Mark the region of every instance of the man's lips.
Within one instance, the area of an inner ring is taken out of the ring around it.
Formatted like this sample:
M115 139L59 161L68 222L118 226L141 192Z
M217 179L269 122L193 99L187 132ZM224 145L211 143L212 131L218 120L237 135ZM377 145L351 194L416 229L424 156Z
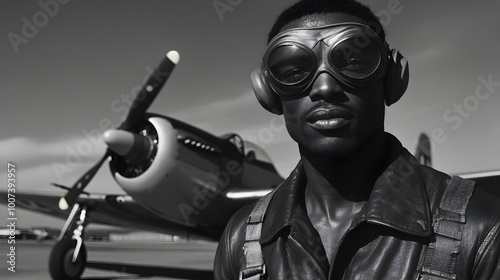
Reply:
M340 107L330 107L328 108L323 107L315 109L306 116L306 120L309 125L314 128L320 130L328 130L337 129L345 125L353 118L353 114L348 110L344 108Z

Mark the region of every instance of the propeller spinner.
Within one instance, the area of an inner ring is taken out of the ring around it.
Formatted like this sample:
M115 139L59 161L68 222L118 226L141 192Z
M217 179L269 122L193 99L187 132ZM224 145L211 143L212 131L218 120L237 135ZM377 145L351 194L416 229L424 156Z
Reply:
M152 145L147 138L141 137L130 132L130 131L138 121L142 119L147 110L154 100L179 61L180 57L178 51L169 51L159 65L148 79L132 104L125 121L116 129L105 131L104 139L108 147L103 157L72 186L65 196L60 198L59 205L60 209L65 210L75 203L78 197L95 175L104 162L113 152L119 155L132 159L140 157L146 151L148 151Z

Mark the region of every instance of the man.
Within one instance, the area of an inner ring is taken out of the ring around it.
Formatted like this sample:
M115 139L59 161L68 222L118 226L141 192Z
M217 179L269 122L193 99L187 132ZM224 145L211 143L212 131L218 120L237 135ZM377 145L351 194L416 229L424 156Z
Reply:
M395 50L389 50L382 26L368 8L354 1L301 1L283 12L273 27L261 67L252 74L252 82L259 102L268 110L278 114L283 113L290 136L298 143L301 161L283 184L255 205L245 207L235 214L227 226L219 244L215 261L215 279L496 279L500 279L500 204L498 199L473 186L471 182L456 177L452 179L447 175L420 164L394 137L384 131L385 104L390 105L398 100L407 88L408 70L406 60Z

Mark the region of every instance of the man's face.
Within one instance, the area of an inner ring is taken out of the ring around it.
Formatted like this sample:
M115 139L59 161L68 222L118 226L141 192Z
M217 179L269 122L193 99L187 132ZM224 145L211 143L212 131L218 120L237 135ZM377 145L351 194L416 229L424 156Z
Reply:
M384 93L383 78L367 87L363 87L354 89L346 86L334 78L331 74L324 72L315 78L311 85L303 94L293 97L281 97L283 108L284 116L288 132L301 148L319 156L338 157L348 156L370 141L384 133ZM350 15L339 13L331 13L329 14L316 14L303 17L284 26L281 31L293 28L308 27L316 27L338 23L349 22L357 22L362 23L361 19Z

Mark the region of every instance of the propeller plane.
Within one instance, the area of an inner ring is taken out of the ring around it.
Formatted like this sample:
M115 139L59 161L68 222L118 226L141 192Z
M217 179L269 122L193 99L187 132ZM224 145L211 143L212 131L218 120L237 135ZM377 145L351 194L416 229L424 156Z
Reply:
M170 51L147 80L133 102L124 122L116 128L105 131L104 140L108 147L99 161L84 174L70 187L52 184L65 190L66 194L60 198L43 194L17 194L18 206L67 219L57 242L52 250L49 261L49 272L54 280L80 279L87 264L87 254L83 238L86 226L90 223L107 224L209 240L218 241L227 222L236 210L266 194L283 181L265 151L255 144L244 140L236 133L217 136L173 118L146 112L149 108L179 61L179 54L175 51ZM108 160L113 177L128 195L98 195L86 192L85 188L102 165ZM183 274L191 279L194 273L204 279L210 279L211 272L191 271Z

